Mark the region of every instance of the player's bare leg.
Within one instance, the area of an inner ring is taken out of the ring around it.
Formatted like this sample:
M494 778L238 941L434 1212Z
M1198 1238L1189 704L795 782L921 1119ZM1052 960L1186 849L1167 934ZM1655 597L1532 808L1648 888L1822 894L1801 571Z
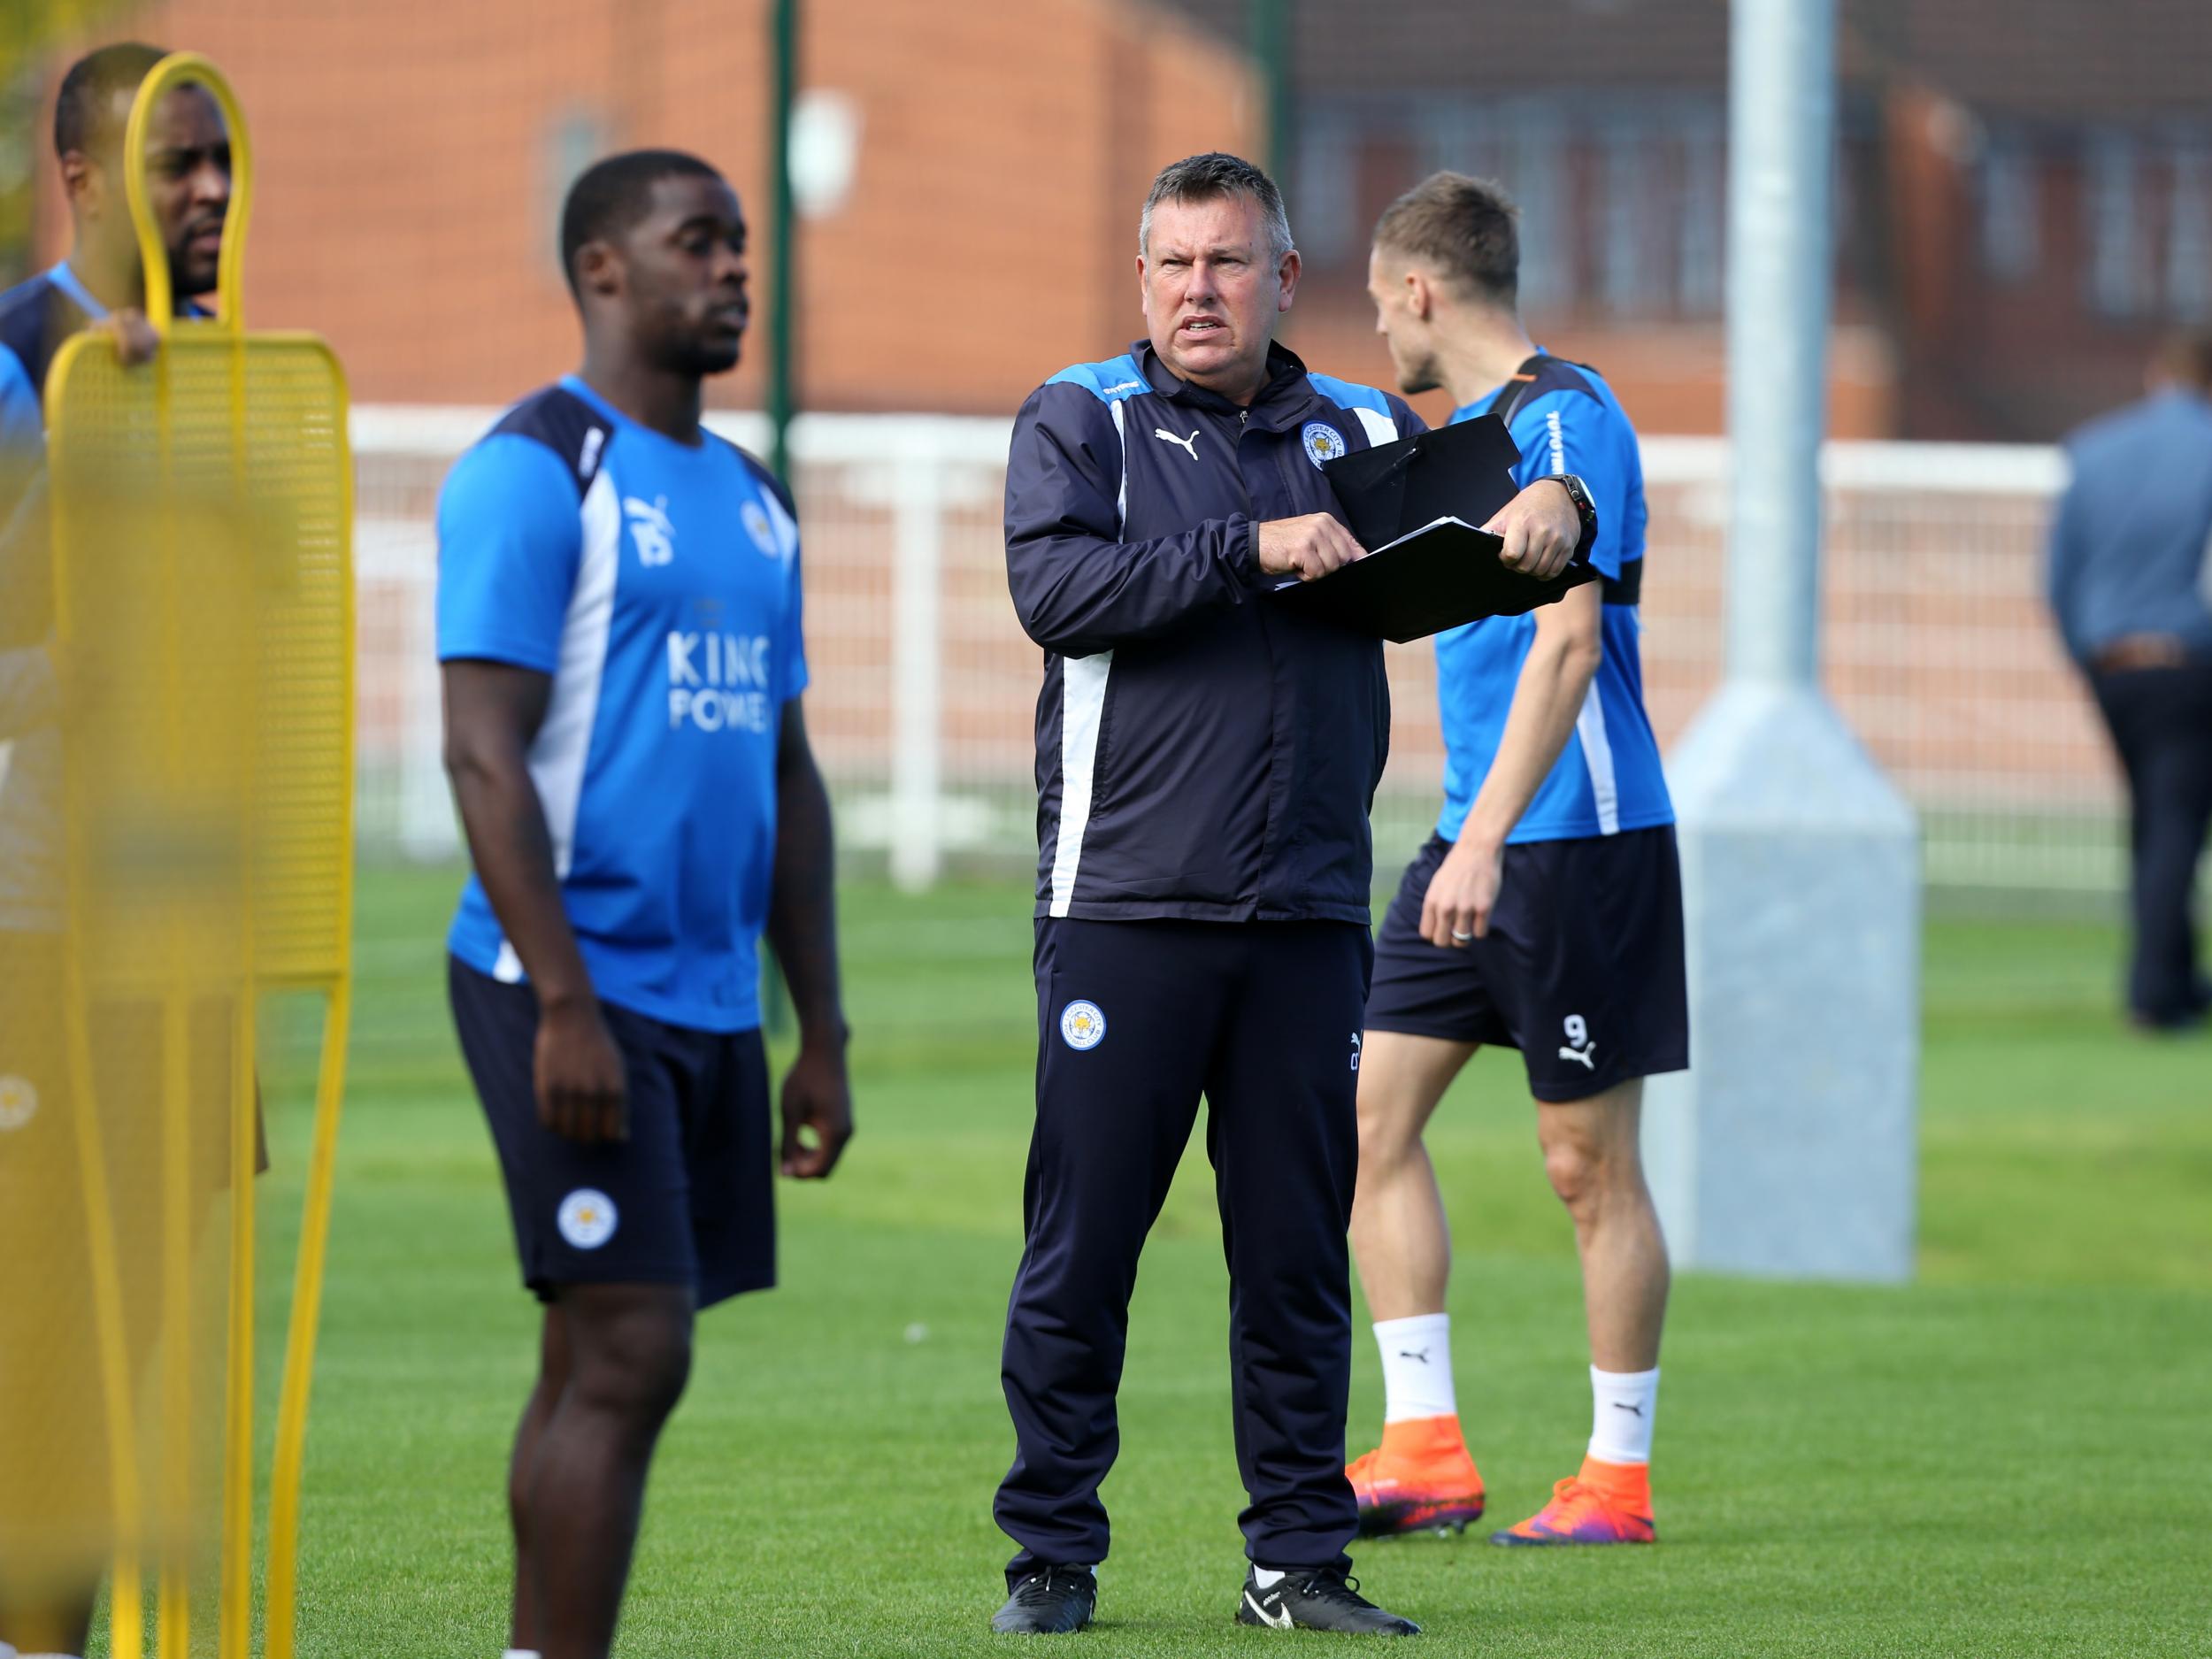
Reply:
M1386 1408L1382 1443L1347 1468L1360 1502L1363 1532L1371 1536L1464 1526L1483 1513L1482 1483L1464 1444L1453 1394L1446 1299L1450 1264L1450 1240L1446 1211L1422 1135L1449 1084L1476 1051L1476 1044L1372 1030L1364 1035L1357 1097L1361 1160L1350 1232L1386 1372Z
M1423 1137L1428 1122L1449 1085L1476 1051L1476 1045L1399 1033L1376 1031L1364 1033L1357 1094L1360 1162L1350 1232L1362 1282L1373 1317L1385 1321L1444 1311L1450 1263L1450 1241L1446 1211Z
M1590 1099L1571 1102L1539 1102L1538 1127L1548 1177L1574 1223L1584 1276L1586 1310L1594 1365L1606 1371L1639 1372L1656 1367L1671 1276L1663 1238L1641 1164L1640 1146L1641 1079L1632 1079Z
M535 1586L527 1496L540 1441L569 1379L570 1363L565 1314L557 1301L545 1305L539 1375L518 1425L509 1472L509 1502L516 1548L515 1580L509 1647L512 1651L536 1652L542 1647L536 1621Z
M638 1528L648 1471L657 1435L684 1390L690 1363L694 1297L688 1287L657 1285L589 1285L563 1286L559 1303L567 1359L566 1382L537 1432L528 1467L518 1474L518 1541L525 1546L534 1617L518 1617L517 1639L528 1630L542 1659L604 1659L611 1645Z
M1664 1241L1640 1159L1641 1079L1632 1079L1582 1102L1539 1103L1539 1135L1548 1178L1573 1221L1584 1278L1586 1312L1593 1359L1594 1430L1586 1458L1578 1475L1557 1484L1553 1499L1536 1516L1494 1537L1505 1544L1648 1542L1654 1538L1648 1468L1661 1335L1671 1278Z

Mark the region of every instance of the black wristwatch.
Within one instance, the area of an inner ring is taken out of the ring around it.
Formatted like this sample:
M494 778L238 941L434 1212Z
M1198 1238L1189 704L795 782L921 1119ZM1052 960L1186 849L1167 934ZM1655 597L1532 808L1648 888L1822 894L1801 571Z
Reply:
M1560 483L1566 490L1578 513L1580 523L1580 533L1577 552L1586 550L1597 529L1597 512L1593 500L1584 482L1578 476L1565 472L1548 475L1550 480Z

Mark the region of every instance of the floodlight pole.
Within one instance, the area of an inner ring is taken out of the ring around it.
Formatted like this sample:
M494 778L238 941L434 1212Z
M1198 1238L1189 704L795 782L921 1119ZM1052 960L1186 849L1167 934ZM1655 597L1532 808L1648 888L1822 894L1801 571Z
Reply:
M794 286L795 227L790 147L796 73L799 0L772 0L770 48L771 78L769 155L771 214L769 251L771 272L766 403L769 425L768 466L788 491L792 489L787 436L795 409L794 342L798 303ZM790 999L781 964L771 955L763 978L764 1020L771 1035L783 1036L791 1024Z
M772 0L770 49L772 86L769 143L770 199L769 257L771 269L766 400L770 431L768 465L789 488L787 436L795 409L794 344L797 304L794 287L795 218L791 175L790 139L796 75L799 0Z
M1817 669L1822 497L1819 473L1832 273L1832 215L1835 108L1835 0L1732 0L1728 329L1732 487L1727 563L1725 682L1668 758L1682 858L1693 1071L1654 1079L1647 1087L1643 1148L1673 1258L1682 1265L1784 1277L1901 1280L1913 1272L1916 1224L1920 848L1913 814L1822 695Z
M1292 195L1292 50L1294 0L1247 0L1248 45L1260 80L1263 102L1263 165L1287 200Z

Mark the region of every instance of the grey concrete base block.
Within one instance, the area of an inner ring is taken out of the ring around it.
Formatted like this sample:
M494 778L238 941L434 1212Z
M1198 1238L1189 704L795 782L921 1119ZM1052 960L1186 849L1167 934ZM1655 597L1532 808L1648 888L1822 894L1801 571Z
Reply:
M1809 687L1734 683L1708 704L1668 763L1683 855L1693 1070L1648 1083L1642 1142L1655 1194L1678 1265L1766 1276L1871 1281L1903 1281L1913 1273L1916 1233L1920 860L1914 814L1821 695Z

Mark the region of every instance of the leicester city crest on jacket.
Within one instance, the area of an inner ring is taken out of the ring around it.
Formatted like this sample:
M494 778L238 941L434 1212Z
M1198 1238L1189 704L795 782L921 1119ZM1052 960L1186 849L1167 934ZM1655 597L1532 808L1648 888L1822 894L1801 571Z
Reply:
M1305 452L1317 469L1325 462L1345 456L1348 445L1340 433L1325 422L1311 421L1303 426L1302 435Z

